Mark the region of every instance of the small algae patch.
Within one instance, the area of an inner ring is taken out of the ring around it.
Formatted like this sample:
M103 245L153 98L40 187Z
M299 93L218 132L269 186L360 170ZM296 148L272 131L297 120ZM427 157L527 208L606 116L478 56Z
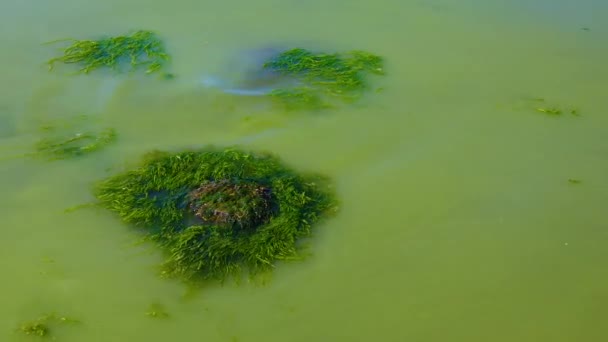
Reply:
M321 175L300 175L286 166L275 156L268 154L257 154L235 149L207 148L176 153L156 152L148 154L136 168L103 180L96 186L95 194L101 206L117 213L125 222L141 228L146 238L156 243L166 251L166 260L162 265L162 275L176 277L188 281L237 279L244 274L252 276L272 270L277 260L298 259L301 239L310 235L312 227L318 220L336 210L336 202L328 180Z
M78 156L99 150L103 148L114 141L116 137L115 129L109 128L96 133L91 132L75 133L63 136L57 136L49 138L42 138L36 145L36 155L51 159L64 159Z
M550 115L561 115L562 113L563 112L559 109L555 108L543 108L540 107L536 108L536 111Z
M169 58L162 41L155 33L150 31L141 30L128 35L102 38L98 40L85 40L67 39L55 41L50 43L65 42L72 42L69 46L63 49L63 55L49 60L48 65L51 71L58 62L69 64L76 64L80 66L79 72L87 74L97 69L106 68L122 71L126 65L132 70L144 68L146 73L152 73L160 71L166 64ZM172 74L164 74L165 78L171 78Z
M20 329L24 334L29 335L33 335L43 337L47 336L49 333L49 328L45 323L37 321L33 321L35 322L28 322L23 324Z
M49 314L41 317L35 320L22 323L19 329L22 333L28 335L54 339L52 333L59 325L80 323L79 321L71 318L55 314Z
M100 150L104 148L115 141L117 136L116 131L112 128L90 129L78 124L84 121L78 120L80 122L73 122L61 125L46 125L42 128L43 136L35 145L35 151L32 156L50 160L66 159L80 156ZM86 120L86 115L79 118Z
M284 89L277 89L268 94L288 110L299 110L306 109L317 110L331 108L331 104L323 99L314 88L306 87L296 87L298 88Z
M369 88L367 74L384 75L384 62L382 57L363 51L353 51L346 53L317 53L301 48L295 48L283 52L264 63L263 67L294 78L298 80L299 85L293 88L277 89L269 94L282 102L289 108L295 109L306 108L317 109L329 107L336 98L345 101L355 101Z
M545 114L549 116L561 116L567 114L574 116L580 116L579 110L575 108L559 106L552 104L548 103L545 99L541 98L533 98L528 101L530 105L528 105L536 111L536 112Z
M64 119L54 120L43 124L40 128L38 132L33 132L38 139L31 145L24 147L27 151L0 158L0 160L7 160L25 158L32 158L49 161L74 158L100 151L116 141L117 135L115 129L108 127L96 127L94 120L86 115L81 116ZM18 150L23 147L17 147Z

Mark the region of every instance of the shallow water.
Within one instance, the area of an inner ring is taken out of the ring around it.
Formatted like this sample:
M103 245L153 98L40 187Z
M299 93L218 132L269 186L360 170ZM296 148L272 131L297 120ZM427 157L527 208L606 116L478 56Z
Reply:
M608 73L608 4L600 0L479 1L247 1L229 2L112 0L101 2L7 0L0 3L0 74L0 189L0 264L1 270L0 341L29 341L15 330L21 322L54 311L80 319L81 325L57 328L57 341L438 341L603 341L608 334L608 269L608 221L606 207L608 196L608 103L606 96ZM273 151L298 170L323 172L334 178L342 203L340 215L317 228L312 256L302 263L278 266L270 284L215 287L189 294L181 284L157 278L154 267L162 258L153 248L133 245L137 237L109 213L87 209L66 214L63 209L91 200L90 185L150 149L208 145L242 144L251 149ZM269 110L263 101L219 94L199 88L200 75L216 72L233 49L287 43L368 50L387 57L387 76L380 82L385 91L365 98L362 102L326 113L285 113ZM57 51L40 43L64 37L86 38L102 34L120 34L134 28L160 31L174 57L172 70L178 77L168 82L148 77L66 76L66 69L49 74L43 63ZM119 142L102 152L84 158L50 163L12 157L29 151L43 122L85 113L118 130ZM526 99L542 97L552 104L577 108L581 115L550 116L537 112ZM171 318L159 321L144 315L149 304L163 303Z

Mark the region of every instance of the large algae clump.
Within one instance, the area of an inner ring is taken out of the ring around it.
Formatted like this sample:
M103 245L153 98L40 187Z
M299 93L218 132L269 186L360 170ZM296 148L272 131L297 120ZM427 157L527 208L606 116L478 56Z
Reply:
M116 212L125 222L141 227L147 236L166 250L167 258L163 265L163 274L171 276L176 276L186 280L215 279L221 280L247 272L251 275L270 269L276 261L294 258L298 256L298 241L310 234L312 225L336 207L334 198L322 176L301 176L285 166L275 156L254 154L232 149L226 150L206 149L178 153L156 152L147 156L137 168L112 177L100 183L96 189L96 195L102 206Z
M60 62L68 64L79 64L81 68L79 71L85 74L97 69L104 68L109 68L115 70L122 71L125 65L129 65L132 70L145 67L147 73L152 73L160 70L165 64L169 57L161 40L154 32L141 30L129 35L102 38L98 40L79 40L73 39L61 40L53 42L68 41L73 43L63 50L63 56L57 57L48 61L49 69L53 70L55 63Z

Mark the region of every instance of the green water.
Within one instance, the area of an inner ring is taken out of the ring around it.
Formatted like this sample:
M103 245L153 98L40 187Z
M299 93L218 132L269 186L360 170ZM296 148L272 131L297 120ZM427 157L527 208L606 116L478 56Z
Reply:
M83 324L56 328L57 341L224 341L228 342L449 341L605 341L608 335L608 216L608 139L608 83L608 5L601 1L478 1L271 1L167 1L113 0L101 2L6 0L0 4L0 184L0 270L0 341L35 341L15 331L21 323L52 311L78 318ZM163 259L151 246L132 246L137 237L108 212L88 210L65 214L63 209L91 200L90 185L150 149L209 145L241 144L251 149L272 151L298 170L322 172L334 178L342 202L340 214L317 228L312 256L302 263L278 266L271 282L263 288L251 285L212 287L190 295L181 284L157 278L154 267ZM278 43L315 44L343 49L363 49L385 56L387 76L381 81L385 91L333 112L304 115L267 111L260 101L221 95L198 86L199 76L216 71L232 50ZM87 38L103 34L120 34L133 29L150 29L160 32L174 58L171 70L179 77L169 83L142 76L110 78L101 74L79 77L47 72L43 63L57 51L40 43L64 37ZM44 121L86 113L119 131L118 143L102 152L79 159L53 162L3 158L27 152L39 137L37 129ZM582 116L564 115L553 117L535 111L524 99L542 97L553 105L576 107ZM162 303L171 317L160 321L144 315L151 303Z

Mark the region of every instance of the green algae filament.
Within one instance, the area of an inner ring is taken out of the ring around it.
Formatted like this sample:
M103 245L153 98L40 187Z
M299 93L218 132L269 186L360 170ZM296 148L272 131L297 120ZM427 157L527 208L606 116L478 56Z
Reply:
M100 150L112 143L116 140L116 132L111 127L97 132L92 131L80 133L74 133L43 138L36 143L36 153L33 155L52 160L67 159L83 155Z

